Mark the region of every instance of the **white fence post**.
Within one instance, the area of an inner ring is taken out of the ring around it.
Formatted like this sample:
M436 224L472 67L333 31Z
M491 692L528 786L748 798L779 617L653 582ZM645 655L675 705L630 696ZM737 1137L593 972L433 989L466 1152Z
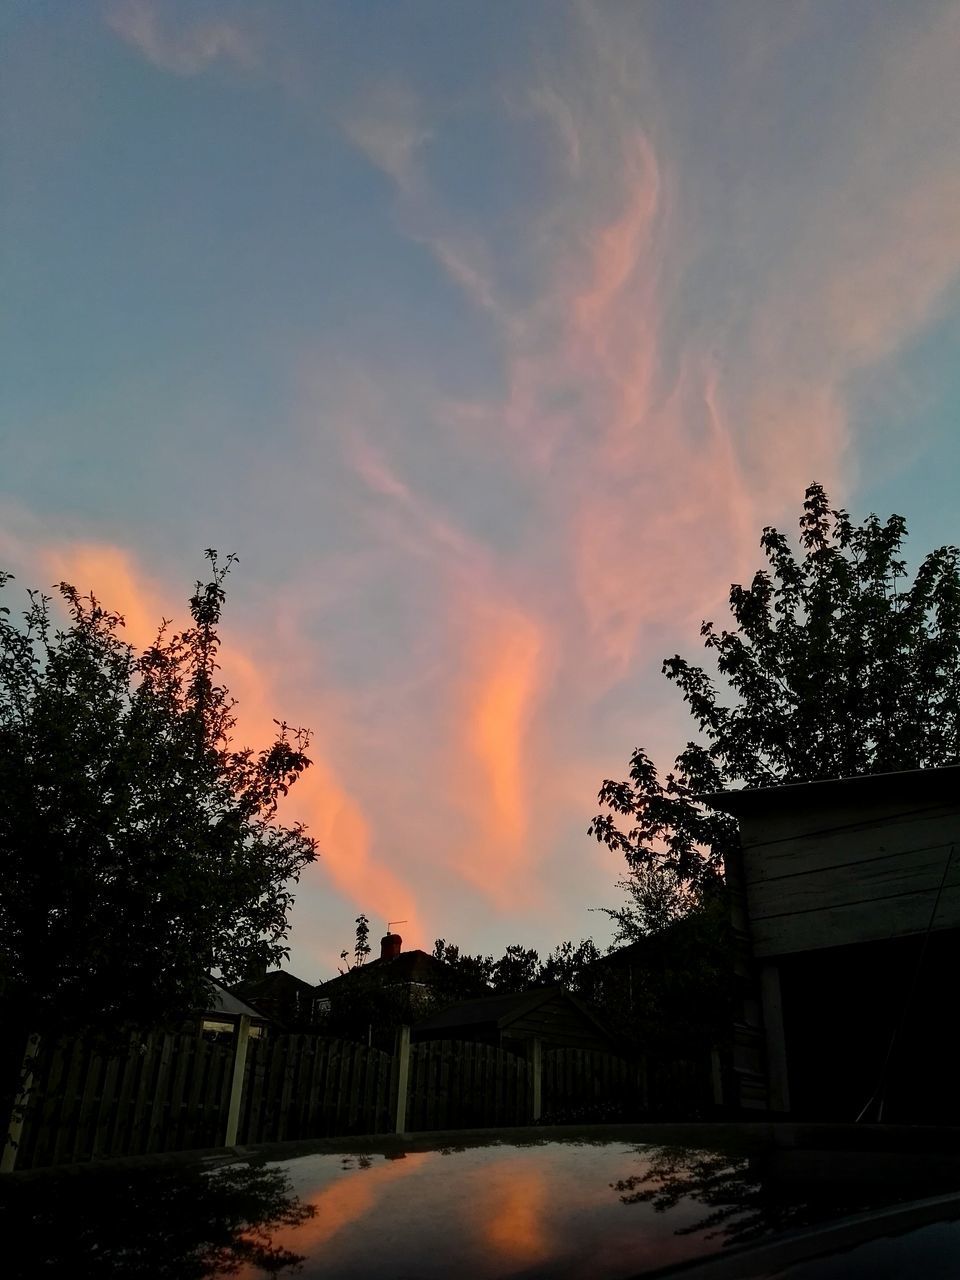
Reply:
M18 1087L10 1117L3 1150L0 1160L0 1173L12 1172L15 1166L27 1107L34 1083L35 1073L34 1066L40 1042L39 1033L31 1033L27 1039L26 1047L19 1078Z
M397 1075L396 1095L394 1100L395 1132L400 1135L405 1132L409 1065L410 1041L410 1026L404 1025L398 1029L396 1044L396 1051L398 1068Z
M250 1027L251 1023L251 1015L241 1015L238 1026L235 1047L231 1088L224 1145L230 1147L236 1145Z

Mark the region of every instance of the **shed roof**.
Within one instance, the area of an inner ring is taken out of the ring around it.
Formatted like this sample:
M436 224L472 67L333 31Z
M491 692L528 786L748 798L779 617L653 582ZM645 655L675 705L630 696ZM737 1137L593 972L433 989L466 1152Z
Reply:
M254 1001L258 998L281 998L297 993L305 997L313 997L314 985L298 977L287 970L273 970L258 978L246 979L234 985L230 990L236 997L249 999Z
M907 799L941 798L960 799L960 763L948 765L910 770L804 781L768 787L713 792L700 795L697 799L711 807L736 815L753 813L773 807L805 807L811 804L821 805Z
M229 1016L239 1016L246 1015L259 1020L263 1020L265 1016L214 980L214 992L209 1001L206 1013L214 1013Z

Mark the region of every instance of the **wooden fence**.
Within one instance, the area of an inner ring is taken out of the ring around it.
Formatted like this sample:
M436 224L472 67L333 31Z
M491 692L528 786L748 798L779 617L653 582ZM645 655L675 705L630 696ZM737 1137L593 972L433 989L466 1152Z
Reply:
M703 1072L648 1079L644 1065L609 1054L571 1049L538 1049L528 1057L473 1042L441 1040L413 1044L403 1036L397 1056L360 1044L312 1035L280 1035L236 1044L209 1041L196 1032L135 1037L126 1052L109 1056L80 1041L41 1044L22 1125L10 1128L18 1139L6 1148L6 1167L32 1168L100 1158L340 1135L522 1125L541 1120L548 1122L687 1117L667 1095L699 1088Z
M77 1162L104 1156L118 1156L215 1146L221 1142L235 1055L232 1044L211 1042L195 1034L154 1034L133 1040L126 1054L104 1055L79 1039L41 1047L17 1153L17 1168Z
M435 1040L413 1044L410 1049L406 1128L411 1131L427 1131L451 1128L479 1128L528 1124L532 1120L533 1086L531 1063L514 1053L483 1044L463 1041Z
M246 1144L349 1134L372 1134L393 1131L392 1083L394 1057L366 1045L305 1035L282 1035L251 1042L247 1057L237 1141Z

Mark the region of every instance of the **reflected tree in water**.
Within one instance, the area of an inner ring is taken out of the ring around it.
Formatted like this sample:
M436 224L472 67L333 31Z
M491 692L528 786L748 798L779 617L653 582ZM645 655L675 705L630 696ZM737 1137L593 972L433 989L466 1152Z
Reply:
M835 1215L839 1207L833 1198L819 1202L815 1196L798 1197L796 1187L784 1188L769 1174L764 1153L736 1156L726 1153L668 1147L652 1148L637 1148L646 1166L645 1171L612 1184L624 1204L651 1204L656 1212L666 1213L691 1200L705 1206L710 1211L697 1221L676 1228L676 1235L706 1233L709 1239L722 1235L724 1246L746 1244L775 1233ZM859 1206L851 1200L850 1211Z
M303 1262L303 1256L271 1243L274 1231L298 1226L316 1213L313 1207L302 1203L292 1192L288 1177L279 1169L233 1165L210 1170L180 1163L153 1168L89 1167L9 1177L0 1182L0 1220L7 1251L2 1272L6 1278L68 1275L74 1280L118 1278L162 1280L193 1280L234 1275L250 1265L267 1274L279 1274ZM15 1242L17 1262L9 1255Z
M665 1146L635 1148L643 1163L643 1171L612 1184L624 1204L649 1204L660 1214L687 1207L692 1203L706 1207L706 1215L677 1227L675 1235L705 1234L707 1238L722 1237L723 1247L748 1244L771 1235L832 1220L870 1208L955 1190L960 1184L960 1170L953 1154L938 1155L928 1152L888 1152L786 1151L762 1146L739 1154Z

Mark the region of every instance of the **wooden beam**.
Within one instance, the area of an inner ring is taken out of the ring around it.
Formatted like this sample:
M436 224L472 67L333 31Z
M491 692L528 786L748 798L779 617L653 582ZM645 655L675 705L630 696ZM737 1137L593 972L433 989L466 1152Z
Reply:
M532 1069L532 1111L531 1118L534 1123L538 1123L542 1115L542 1042L540 1037L533 1037L529 1042L529 1058Z
M251 1015L241 1015L237 1029L230 1096L224 1145L230 1147L236 1145L237 1137L251 1019Z
M785 1113L790 1111L788 1075L788 1063L786 1049L779 967L772 963L764 963L760 969L761 1003L765 1037L769 1106L770 1111Z
M405 1133L410 1049L410 1026L404 1025L398 1029L396 1042L397 1070L396 1092L394 1102L395 1132L399 1134Z

